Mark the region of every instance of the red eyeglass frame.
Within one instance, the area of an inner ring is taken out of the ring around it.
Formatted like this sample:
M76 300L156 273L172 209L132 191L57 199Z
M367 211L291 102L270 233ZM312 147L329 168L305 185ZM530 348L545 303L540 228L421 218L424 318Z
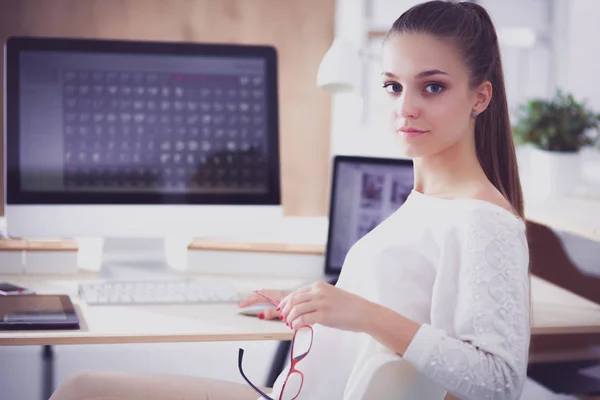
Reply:
M293 336L290 354L290 367L282 388L279 398L279 400L282 400L282 396L285 391L286 386L292 373L298 373L301 377L301 384L297 395L292 400L297 399L302 389L304 381L304 376L302 372L296 368L297 363L298 363L308 355L312 347L314 331L311 326L307 325L295 331ZM293 352L297 331L305 328L310 329L311 335L311 341L308 350L295 358L293 356ZM280 302L259 291L253 291L258 295L266 299L278 308ZM263 396L269 400L273 400L253 385L245 376L242 371L242 374L249 384ZM244 351L240 348L240 372L241 370L241 357Z

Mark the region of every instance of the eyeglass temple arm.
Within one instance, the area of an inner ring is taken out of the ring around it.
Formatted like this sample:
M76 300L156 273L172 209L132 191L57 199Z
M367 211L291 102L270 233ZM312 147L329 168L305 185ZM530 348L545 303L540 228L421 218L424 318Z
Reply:
M280 302L261 292L257 290L256 290L253 292L271 302L274 306L279 306Z
M239 350L238 357L238 367L241 374L245 381L258 393L266 400L275 400L266 394L256 386L248 379L243 371L242 366L242 362L244 351L244 350L240 348Z

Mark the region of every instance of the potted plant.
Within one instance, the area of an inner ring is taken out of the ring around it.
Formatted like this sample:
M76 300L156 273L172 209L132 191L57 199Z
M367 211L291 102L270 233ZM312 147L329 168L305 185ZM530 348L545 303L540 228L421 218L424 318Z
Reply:
M584 147L595 145L598 141L598 134L592 135L592 130L597 130L600 124L600 114L596 114L587 108L585 103L576 101L571 94L564 94L559 89L554 98L549 100L541 99L533 99L520 107L517 122L513 127L513 133L517 144L529 144L531 148L529 165L531 183L542 196L567 196L573 193L581 178L580 150Z

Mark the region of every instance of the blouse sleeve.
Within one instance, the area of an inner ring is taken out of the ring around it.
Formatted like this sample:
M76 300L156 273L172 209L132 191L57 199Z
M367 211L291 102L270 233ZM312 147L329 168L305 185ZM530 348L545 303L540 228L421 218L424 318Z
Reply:
M464 400L486 399L513 400L520 398L525 381L530 338L529 255L524 222L503 210L485 209L472 211L446 239L433 291L433 298L448 298L448 304L454 304L450 311L454 332L447 332L430 324L423 324L409 345L403 357L412 363L423 374L439 384L452 394Z

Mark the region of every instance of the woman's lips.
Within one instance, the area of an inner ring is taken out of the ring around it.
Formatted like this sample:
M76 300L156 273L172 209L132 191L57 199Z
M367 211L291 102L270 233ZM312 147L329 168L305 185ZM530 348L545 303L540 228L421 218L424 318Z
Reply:
M411 138L415 137L420 136L428 132L429 131L417 129L415 128L403 127L399 129L398 128L397 132L406 137Z

